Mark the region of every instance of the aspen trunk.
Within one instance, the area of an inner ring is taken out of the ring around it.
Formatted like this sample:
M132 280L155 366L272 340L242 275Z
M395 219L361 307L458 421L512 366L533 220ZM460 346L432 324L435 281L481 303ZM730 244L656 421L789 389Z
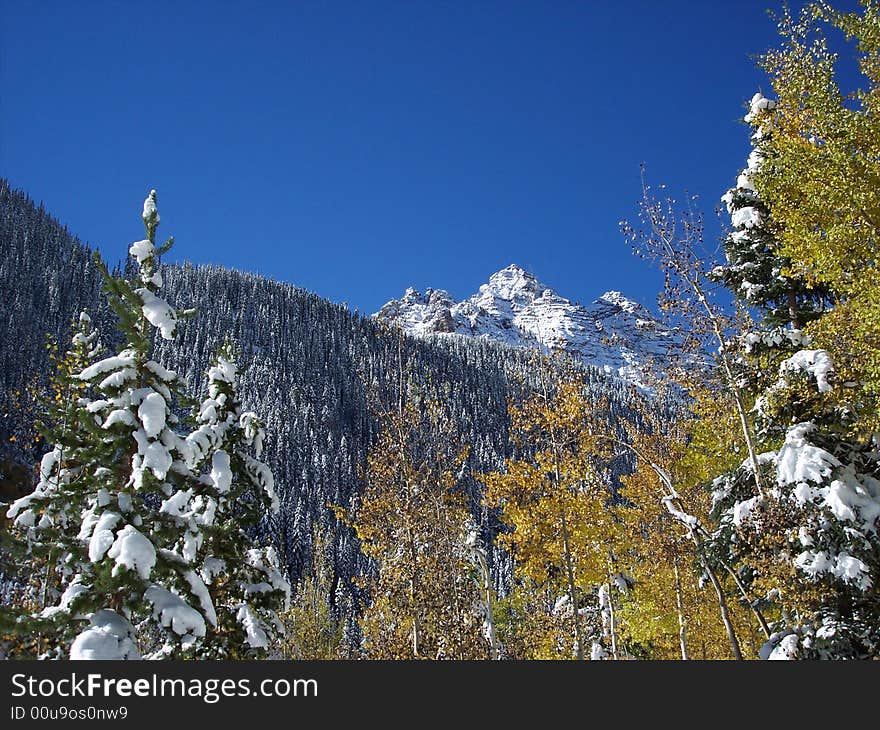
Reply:
M480 548L475 547L474 552L479 565L482 579L486 612L486 619L488 630L488 638L490 646L490 658L497 661L500 657L494 623L494 612L492 590L491 577L487 562Z
M681 656L682 660L689 660L687 645L687 634L686 621L684 616L682 590L677 557L673 557L673 567L675 582L675 586L677 613L679 628L679 640Z
M409 583L410 591L410 599L412 630L412 646L414 657L418 658L420 656L421 634L417 603L416 570L416 553L414 541L411 529L409 532L409 551L412 568L412 572Z
M730 642L733 655L736 660L742 660L743 658L738 640L730 618L726 600L724 596L722 588L715 573L705 560L703 562L704 566L717 595L721 617Z
M612 656L615 661L619 659L617 648L616 633L616 620L613 603L611 588L611 584L609 581L608 588L608 592L607 596L609 612L609 628L612 652Z
M576 647L576 658L583 661L584 655L584 648L580 622L580 614L575 585L574 572L571 555L566 518L564 512L560 515L561 521L564 555L569 590L569 594L573 610L573 619Z

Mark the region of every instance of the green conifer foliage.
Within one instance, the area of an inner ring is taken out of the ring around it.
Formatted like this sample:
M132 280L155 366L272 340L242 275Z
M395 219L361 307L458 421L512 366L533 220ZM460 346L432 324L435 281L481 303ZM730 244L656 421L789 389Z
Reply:
M154 331L171 340L178 322L191 313L174 310L157 294L162 284L157 258L171 246L172 241L157 249L154 242L159 221L154 190L145 201L142 215L148 237L131 245L129 252L137 262L138 278L132 281L113 277L98 259L109 304L118 317L123 344L118 353L61 375L71 384L78 380L85 391L69 414L54 426L46 438L57 445L44 460L36 495L52 494L50 512L37 516L28 497L13 504L8 515L24 528L62 530L63 591L56 605L43 608L31 619L56 622L55 642L48 655L76 658L131 659L146 656L185 656L202 640L215 612L204 584L182 555L171 548L178 541L180 528L168 508L191 482L191 448L180 432L174 406L183 400L183 381L150 358ZM86 348L92 336L83 330L78 334ZM40 568L50 572L52 564Z
M780 222L773 219L771 211L755 189L753 178L763 167L773 133L774 101L757 92L753 97L744 120L754 129L751 139L753 147L744 170L738 176L736 185L728 190L722 198L731 217L732 231L722 240L727 262L712 269L711 278L722 283L747 305L759 309L767 328L790 326L796 330L821 315L828 296L827 288L809 284L803 278L792 273L790 260L780 253L776 231Z
M182 554L197 563L200 576L209 587L218 620L199 654L206 657L223 658L262 657L283 631L279 614L288 608L291 587L281 570L275 548L261 544L255 537L258 525L265 516L279 513L279 502L274 487L274 477L267 465L260 460L265 433L256 413L243 410L237 391L239 373L232 345L227 340L208 371L207 395L197 411L197 428L186 438L193 448L193 466L201 473L188 503L190 512L180 516L186 521L186 531L182 539Z

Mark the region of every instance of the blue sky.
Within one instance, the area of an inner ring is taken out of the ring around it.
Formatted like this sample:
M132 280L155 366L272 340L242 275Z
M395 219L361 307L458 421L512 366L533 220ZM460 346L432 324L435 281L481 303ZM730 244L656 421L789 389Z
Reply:
M659 275L630 254L617 223L635 213L641 161L648 164L649 182L700 195L714 237L714 208L748 154L748 131L740 121L745 103L765 81L753 57L776 43L775 26L765 10L781 6L772 0L717 2L637 1L431 2L125 2L32 2L0 0L0 174L30 194L77 234L116 261L141 233L140 203L151 186L157 188L163 235L177 239L171 258L214 263L270 275L369 313L410 285L443 287L459 298L472 293L495 269L518 262L562 294L585 302L613 288L653 307Z

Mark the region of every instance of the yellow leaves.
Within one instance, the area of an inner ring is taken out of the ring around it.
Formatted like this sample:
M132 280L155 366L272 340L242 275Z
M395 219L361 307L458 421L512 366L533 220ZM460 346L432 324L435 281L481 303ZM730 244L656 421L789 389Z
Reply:
M618 527L607 505L610 495L601 476L603 450L597 435L601 431L596 422L598 408L586 400L583 382L574 379L553 383L553 390L534 394L520 404L511 404L510 412L515 439L530 456L507 461L505 473L481 474L487 506L501 510L501 520L513 530L500 534L497 539L513 553L517 575L529 579L539 586L561 584L564 580L566 561L573 561L578 584L584 588L604 580L608 570L608 546L614 542Z
M782 252L792 260L792 269L813 283L831 288L836 298L834 309L810 328L818 344L831 352L847 380L861 384L859 392L847 394L849 400L857 399L864 434L880 426L876 403L880 400L880 359L877 355L880 324L880 271L876 241L880 240L880 66L880 20L875 6L863 6L858 12L840 13L829 9L817 15L783 23L781 48L767 54L762 62L770 76L778 103L772 138L768 142L768 159L772 160L754 177L755 186L778 222ZM826 49L826 40L838 30L842 30L850 43L843 50L857 59L865 75L859 80L864 86L850 94L840 88L835 73L837 58Z
M334 572L328 564L326 554L332 535L322 535L316 528L312 535L313 559L310 573L302 578L295 587L289 610L280 616L285 628L280 646L283 658L298 660L324 660L345 658L342 649L344 622L334 616L329 602L333 594Z
M498 606L498 627L508 656L515 659L555 660L572 658L572 635L569 616L552 611L555 596L529 579L518 583L512 592Z
M641 414L642 428L629 430L633 451L638 454L634 472L623 477L621 495L627 501L615 508L616 517L623 523L622 536L616 545L618 562L634 579L633 589L620 598L619 625L622 638L634 655L660 659L681 659L680 629L684 626L686 648L691 658L730 658L731 651L719 613L718 604L711 586L700 586L703 570L699 546L680 522L672 518L662 500L670 492L655 470L655 465L667 475L678 493L681 510L698 517L703 524L710 524L711 497L704 485L725 468L725 464L737 464L745 458L728 447L738 432L729 405L712 398L709 392L694 391L698 397L692 407L698 418L669 420L647 408ZM738 602L728 601L736 632L753 647L762 643L747 608Z
M346 509L338 505L328 503L328 506L332 511L337 520L344 525L349 527L353 527L353 521L352 517Z
M351 516L337 506L334 510L339 518L353 527L362 544L363 553L377 562L378 578L366 584L372 600L361 621L367 653L372 658L478 658L486 655L486 646L472 612L479 599L477 583L471 578L472 567L463 541L470 517L465 493L457 489L457 476L469 452L460 442L453 422L437 399L417 402L411 400L381 414L382 431L368 456L364 477L365 489Z

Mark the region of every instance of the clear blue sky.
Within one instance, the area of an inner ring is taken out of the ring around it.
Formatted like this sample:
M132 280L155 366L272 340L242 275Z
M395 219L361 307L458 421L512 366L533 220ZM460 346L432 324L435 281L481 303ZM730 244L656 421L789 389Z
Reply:
M635 213L641 161L648 164L650 182L701 195L713 233L715 204L741 168L748 152L748 129L740 123L745 103L765 82L752 57L776 43L775 27L765 10L781 7L775 0L716 2L593 1L317 2L129 2L0 0L0 173L44 205L74 232L116 261L141 233L140 203L151 186L159 191L160 235L175 235L174 259L217 263L285 280L369 313L410 285L444 287L457 297L468 295L495 270L516 262L571 299L587 301L612 288L653 306L660 276L630 254L617 223Z

